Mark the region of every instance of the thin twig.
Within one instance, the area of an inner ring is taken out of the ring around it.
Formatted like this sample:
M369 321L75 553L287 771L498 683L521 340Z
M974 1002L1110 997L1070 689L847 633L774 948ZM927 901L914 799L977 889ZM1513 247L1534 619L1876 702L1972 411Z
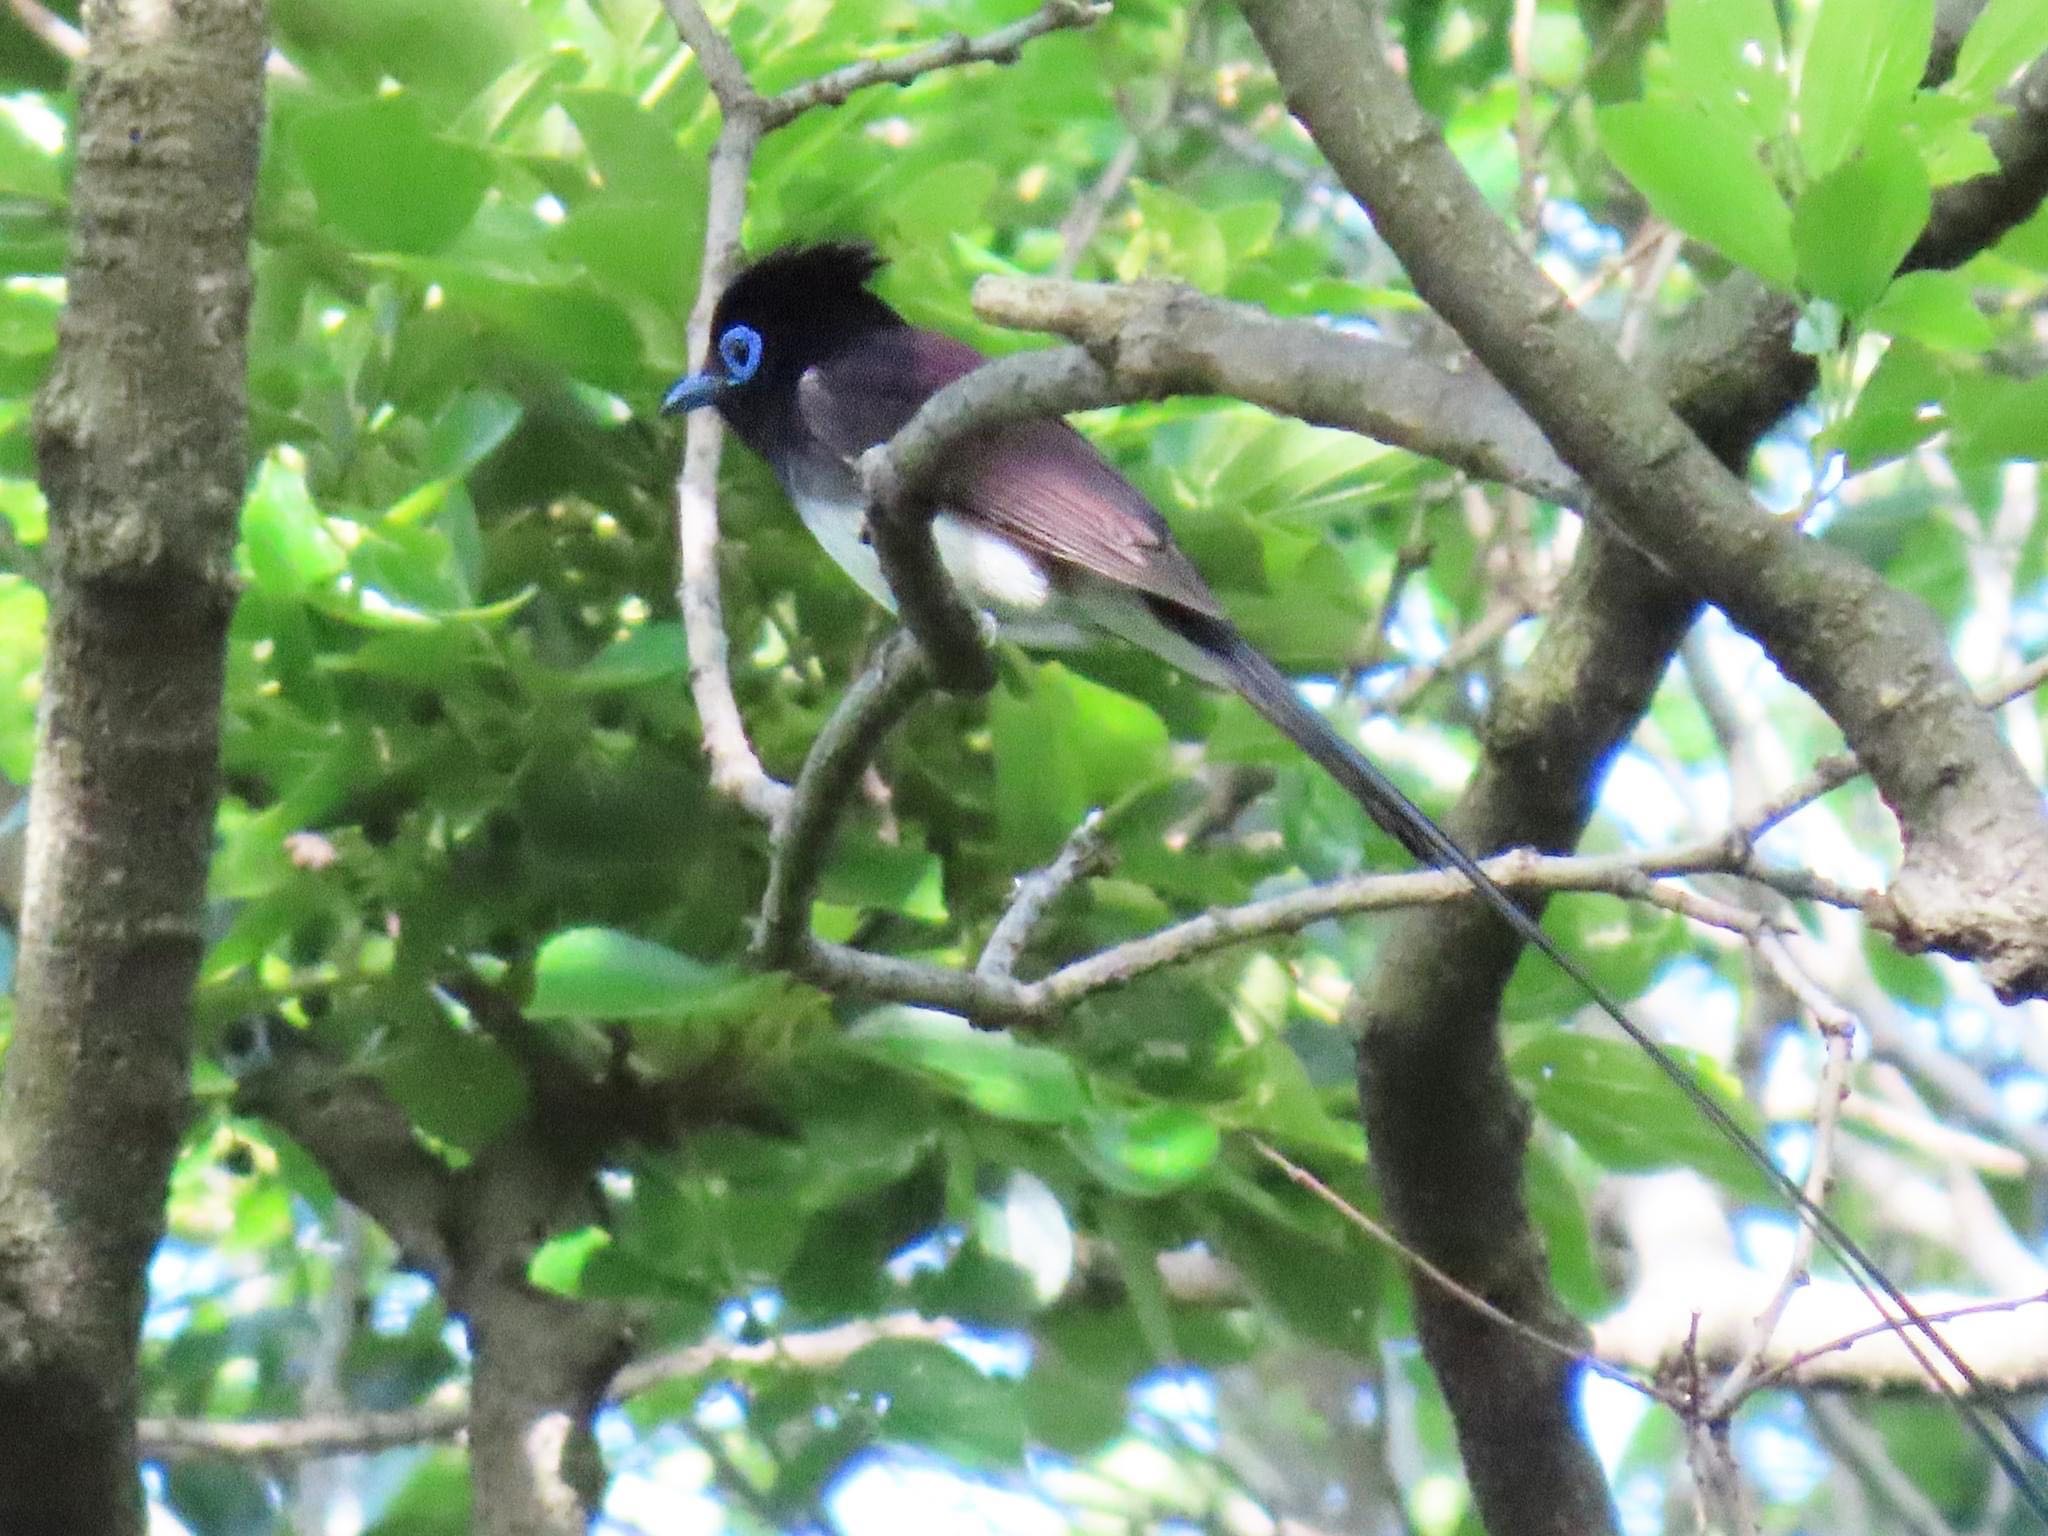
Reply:
M1044 868L1018 881L1010 904L993 929L976 966L977 977L1013 979L1019 958L1052 903L1076 882L1102 866L1107 852L1101 837L1102 811L1091 810L1065 842L1055 860Z
M1606 34L1588 58L1581 72L1581 79L1562 96L1555 110L1535 139L1532 152L1539 158L1586 90L1588 81L1606 64L1619 47L1627 41L1641 14L1651 4L1651 0L1628 0L1628 4L1612 19Z
M980 1021L1040 1027L1089 996L1127 984L1143 975L1253 940L1295 932L1324 919L1468 900L1470 885L1456 872L1423 870L1355 877L1197 915L1143 937L1085 956L1030 984L805 938L782 961L791 972L827 990L955 1012ZM1504 887L1559 892L1601 893L1639 900L1750 938L1764 930L1766 923L1748 910L1660 883L1668 877L1734 872L1771 886L1777 872L1740 868L1739 841L1722 838L1641 855L1542 856L1520 849L1482 861L1483 868Z
M1531 248L1541 239L1543 184L1534 109L1533 35L1537 20L1537 0L1514 0L1508 33L1511 68L1516 87L1517 102L1513 130L1518 169L1516 211L1525 243Z
M809 910L838 821L882 740L914 703L930 681L924 655L909 634L899 631L886 640L872 663L847 691L815 740L776 829L753 955L768 966L784 965L798 951L808 930Z
M1869 1339L1897 1336L1901 1326L1895 1321L1886 1319L1845 1332L1811 1348L1798 1351L1763 1374L1750 1388L1753 1393L1799 1377L1804 1368L1832 1354L1844 1352ZM2016 1312L2030 1306L2048 1306L2048 1292L2023 1296L1985 1299L1936 1310L1916 1309L1919 1322L1930 1324L1948 1323L1963 1319ZM1921 1380L1917 1363L1911 1380ZM2014 1382L2015 1387L2029 1385L2024 1382Z
M1745 830L1753 840L1812 802L1860 776L1865 771L1853 752L1840 752L1821 759L1805 777L1788 786L1756 811ZM2048 654L2041 655L2007 677L1977 691L1978 702L1987 710L1998 708L2048 682Z
M1110 12L1103 0L1048 0L1033 16L975 39L952 37L888 60L865 60L766 98L755 89L728 38L709 18L697 0L662 0L669 17L696 59L721 107L722 125L711 157L700 287L687 330L688 358L709 355L711 314L738 261L749 173L762 138L813 107L835 104L871 84L907 83L923 74L960 64L1011 59L1029 40L1052 31L1091 24ZM773 826L787 813L790 789L767 774L752 746L734 693L717 563L719 540L717 485L724 430L713 412L697 412L690 420L678 486L680 569L678 597L691 659L690 681L714 788ZM917 574L942 573L927 585L941 604L949 591L925 528L891 528L876 539L886 569L896 576L902 542L921 540L930 559ZM983 688L993 683L993 668L977 640L933 650L948 663L942 679L951 684L979 662Z
M1092 993L1222 948L1299 929L1328 918L1461 900L1470 896L1470 884L1457 872L1428 870L1352 877L1200 915L1073 962L1026 989L1047 1006L1066 1006ZM1754 916L1690 892L1681 894L1654 883L1657 877L1725 872L1726 844L1708 841L1655 856L1542 856L1521 849L1480 862L1487 873L1506 888L1527 890L1597 892L1645 901L1747 936L1757 930Z
M718 571L719 527L717 489L724 428L715 413L701 410L690 417L677 489L680 572L678 599L690 657L690 682L714 789L772 825L783 816L789 788L767 774L752 748L733 688ZM695 56L721 107L722 125L711 156L699 289L686 331L687 356L692 360L709 355L712 311L737 263L750 166L764 133L763 105L724 34L710 22L697 0L663 0L670 17Z
M1467 1308L1561 1358L1582 1363L1597 1373L1629 1387L1652 1400L1681 1411L1684 1405L1677 1395L1588 1353L1581 1345L1553 1337L1507 1313L1404 1244L1393 1232L1357 1208L1307 1168L1297 1163L1262 1138L1249 1138L1255 1151L1297 1185L1330 1206L1373 1241Z
M1100 231L1104 219L1138 164L1142 148L1140 137L1135 130L1123 138L1097 178L1070 206L1059 227L1062 245L1061 254L1054 268L1054 276L1070 279Z
M1958 1536L1917 1483L1894 1462L1883 1436L1862 1421L1850 1406L1816 1392L1803 1395L1803 1406L1822 1445L1873 1488L1900 1522L1905 1536ZM1994 1525L1985 1525L1985 1531L1998 1528Z
M1815 1208L1825 1200L1831 1186L1842 1105L1847 1096L1856 1024L1853 1016L1811 982L1777 933L1764 933L1756 938L1755 953L1811 1015L1826 1052L1815 1106L1811 1150L1803 1192ZM1817 1235L1814 1219L1802 1212L1782 1283L1756 1322L1752 1343L1724 1378L1705 1410L1710 1420L1725 1420L1753 1389L1774 1334L1794 1293L1808 1282Z
M1380 667L1392 653L1391 631L1405 597L1408 583L1428 566L1435 549L1426 534L1427 506L1418 505L1412 514L1409 529L1396 550L1394 563L1370 633L1362 647L1346 667L1339 688L1346 695L1355 689L1360 679Z
M1112 14L1110 0L1046 0L1035 14L975 39L960 33L891 58L862 60L781 92L767 101L763 124L772 131L815 107L839 104L861 89L880 84L903 85L931 72L981 62L1013 63L1022 47L1033 39L1058 30L1088 27Z
M1518 624L1535 615L1539 606L1519 601L1506 601L1495 605L1451 640L1441 653L1429 661L1407 669L1393 685L1371 702L1375 714L1393 715L1406 711L1437 681L1462 671L1507 635Z

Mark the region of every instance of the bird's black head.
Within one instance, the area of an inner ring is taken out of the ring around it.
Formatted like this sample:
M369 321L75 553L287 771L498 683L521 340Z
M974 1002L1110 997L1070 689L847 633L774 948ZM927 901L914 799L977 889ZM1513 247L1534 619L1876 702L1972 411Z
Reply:
M733 279L716 305L711 328L712 350L699 371L676 381L662 400L662 415L676 415L714 404L745 441L758 450L784 416L795 409L797 384L806 369L868 333L905 324L899 315L865 287L884 262L870 245L835 242L780 248L747 267Z

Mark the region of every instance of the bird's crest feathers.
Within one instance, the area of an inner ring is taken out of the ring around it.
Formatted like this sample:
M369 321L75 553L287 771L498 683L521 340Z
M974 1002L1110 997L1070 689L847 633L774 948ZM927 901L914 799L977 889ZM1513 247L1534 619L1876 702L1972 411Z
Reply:
M714 336L733 318L766 319L788 314L800 322L848 304L862 309L879 302L866 292L866 284L887 264L878 251L866 242L834 241L786 246L767 253L737 273L718 302Z

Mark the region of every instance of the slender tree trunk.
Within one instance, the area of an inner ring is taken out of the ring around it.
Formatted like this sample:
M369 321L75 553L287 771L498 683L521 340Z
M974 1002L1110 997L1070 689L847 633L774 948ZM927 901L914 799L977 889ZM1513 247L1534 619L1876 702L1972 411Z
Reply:
M260 0L95 0L86 7L68 292L56 368L39 402L36 445L50 512L50 625L29 834L16 1027L0 1079L0 1485L0 1532L126 1534L143 1526L134 1441L136 1344L149 1257L161 1233L167 1179L186 1111L190 990L201 952L201 913L217 789L217 746L236 516L246 475L245 338L250 282L247 248L263 114L264 11Z

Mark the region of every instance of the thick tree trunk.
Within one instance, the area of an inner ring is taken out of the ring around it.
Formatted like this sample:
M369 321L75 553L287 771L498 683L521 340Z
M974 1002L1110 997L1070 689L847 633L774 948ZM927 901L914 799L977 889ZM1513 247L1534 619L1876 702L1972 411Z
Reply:
M186 1110L190 988L200 956L202 903L214 818L224 641L232 601L231 552L246 470L244 373L250 219L263 115L264 11L257 0L102 0L85 10L88 50L80 70L73 237L57 367L40 401L36 440L51 522L50 625L30 824L16 1028L0 1080L0 1499L0 1531L123 1534L143 1525L134 1443L136 1341L149 1257L162 1229L166 1182Z

